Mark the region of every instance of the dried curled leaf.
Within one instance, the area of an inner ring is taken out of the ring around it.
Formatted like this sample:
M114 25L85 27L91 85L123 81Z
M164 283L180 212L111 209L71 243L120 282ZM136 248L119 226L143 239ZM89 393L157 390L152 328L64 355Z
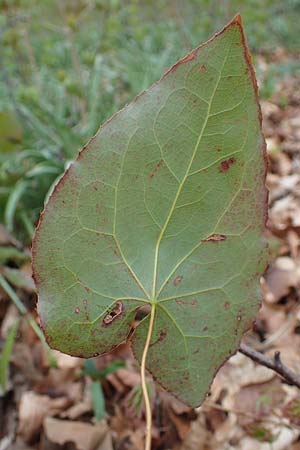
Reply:
M242 335L250 325L259 307L259 277L265 266L266 251L262 236L265 220L266 204L264 144L255 77L245 42L240 17L236 18L217 35L173 66L158 82L109 120L90 141L59 182L46 206L36 233L33 247L34 271L39 294L38 310L43 328L51 346L69 354L88 357L108 351L126 339L138 308L146 304L155 304L155 321L146 365L158 382L187 404L195 406L201 403L218 368L236 350ZM140 362L150 321L148 315L136 328L132 341L134 353Z

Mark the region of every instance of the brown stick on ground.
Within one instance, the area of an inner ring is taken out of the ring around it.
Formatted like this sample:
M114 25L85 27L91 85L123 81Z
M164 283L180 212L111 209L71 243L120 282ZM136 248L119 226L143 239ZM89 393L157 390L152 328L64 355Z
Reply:
M276 351L273 359L267 357L263 354L242 343L240 343L239 351L250 358L257 363L266 367L272 370L282 377L288 384L297 386L300 390L300 376L297 375L282 363L279 351Z

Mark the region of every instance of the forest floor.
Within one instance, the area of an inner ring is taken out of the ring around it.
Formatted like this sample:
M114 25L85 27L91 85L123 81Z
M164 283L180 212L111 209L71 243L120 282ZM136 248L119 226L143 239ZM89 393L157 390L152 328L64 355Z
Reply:
M1 337L6 338L12 323L21 318L12 353L6 394L0 395L0 450L25 450L29 449L48 450L70 449L85 450L142 450L145 427L138 368L128 344L121 345L111 354L93 359L93 365L54 351L51 358L42 341L36 336L26 317L21 316L5 291L0 288L0 301ZM219 450L224 449L247 450L269 450L300 449L300 392L297 387L288 385L269 369L258 365L238 352L222 368L216 376L209 395L203 405L195 410L187 407L155 386L150 378L153 413L153 450ZM269 214L267 236L270 249L270 264L261 282L263 297L262 306L252 330L245 335L243 342L271 357L280 350L283 363L296 372L300 372L300 104L300 79L289 74L277 83L275 92L269 100L262 100L263 124L269 160L267 183L269 191ZM34 317L36 297L30 271L30 262L25 262L17 272L6 267L6 278L15 277L16 293ZM0 232L0 244L18 248L18 243L1 227ZM270 63L261 55L258 60L262 75ZM289 58L283 51L277 51L272 60Z

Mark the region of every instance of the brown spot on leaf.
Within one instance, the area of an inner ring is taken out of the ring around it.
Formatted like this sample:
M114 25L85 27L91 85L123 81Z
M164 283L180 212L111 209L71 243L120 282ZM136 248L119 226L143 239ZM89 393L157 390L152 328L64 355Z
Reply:
M125 308L122 302L120 301L116 301L116 302L112 309L107 313L103 319L103 323L105 326L109 326L110 324L124 313L125 309Z
M222 161L219 167L219 171L223 173L228 171L231 166L236 162L236 159L233 157L230 158L226 160Z
M154 168L150 174L150 176L149 174L150 179L154 179L153 178L161 166L164 164L164 160L162 159L157 163L156 164Z
M176 304L180 305L191 306L196 306L197 304L196 298L191 301L186 300L182 300L178 299L177 301L176 299Z
M200 71L204 73L205 71L206 73L206 68L205 64L202 64L200 70Z
M152 343L151 343L149 347L151 347L159 343L159 342L163 342L165 339L166 338L168 329L164 329L162 330L161 330L158 338Z
M202 240L201 242L216 242L225 241L227 238L227 236L222 234L217 234L215 233Z
M224 309L227 309L225 310L229 309L230 305L230 304L227 300L224 304Z
M174 279L173 284L175 286L176 286L180 284L183 278L183 276L179 275Z
M87 305L88 305L88 303L87 299L83 299L83 303L85 315L86 320L89 321L90 321L90 317Z
M75 313L78 314L80 313L80 308L78 307L75 308Z

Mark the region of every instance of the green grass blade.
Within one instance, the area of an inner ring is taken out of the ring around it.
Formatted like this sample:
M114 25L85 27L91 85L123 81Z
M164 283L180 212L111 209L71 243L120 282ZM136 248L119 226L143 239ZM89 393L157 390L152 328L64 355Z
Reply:
M97 420L100 421L104 418L105 414L105 401L101 383L97 381L93 381L91 387L91 393L94 412L94 414Z
M28 185L26 181L21 181L17 183L15 187L10 194L7 202L4 214L4 218L5 224L8 230L8 231L12 231L14 227L14 219L16 211L17 208L21 198L26 190Z
M1 393L5 394L7 388L8 376L9 364L18 328L19 324L19 318L11 327L6 338L0 359L0 387Z

